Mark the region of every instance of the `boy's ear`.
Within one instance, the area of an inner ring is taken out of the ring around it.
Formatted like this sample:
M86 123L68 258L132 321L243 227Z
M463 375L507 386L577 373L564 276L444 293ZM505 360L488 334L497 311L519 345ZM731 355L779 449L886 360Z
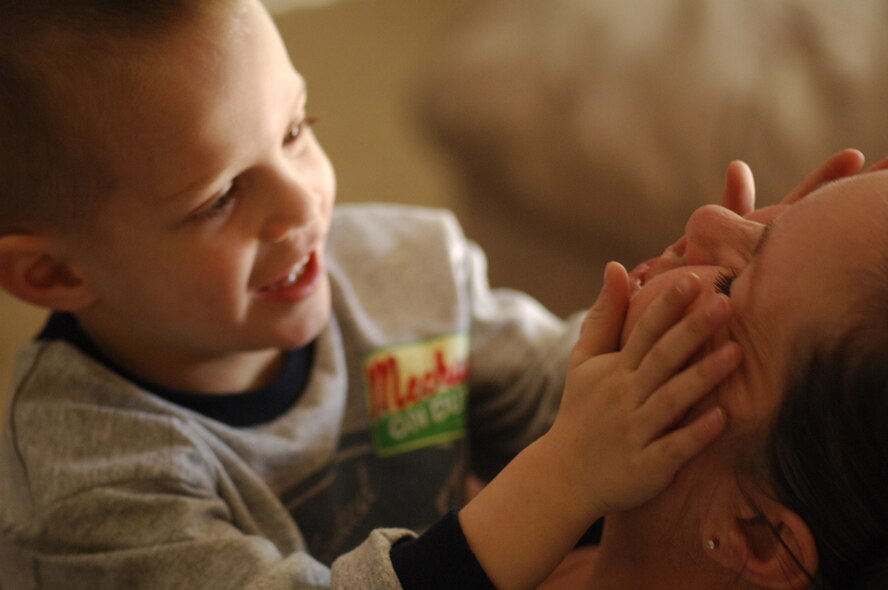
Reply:
M818 568L818 554L813 534L804 520L793 511L771 498L760 493L755 499L756 505L755 510L747 504L730 515L711 518L703 528L712 534L703 541L708 557L720 565L737 573L739 577L758 587L773 590L792 590L808 587Z
M8 234L0 236L0 285L12 295L26 302L42 307L58 311L76 312L90 305L96 298L78 272L66 261L55 254L54 242L51 237L35 234Z

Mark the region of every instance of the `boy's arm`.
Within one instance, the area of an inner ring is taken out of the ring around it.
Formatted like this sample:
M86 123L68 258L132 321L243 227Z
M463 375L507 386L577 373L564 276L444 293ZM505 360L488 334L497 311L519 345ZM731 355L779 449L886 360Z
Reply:
M608 513L633 507L656 495L669 484L678 469L722 432L726 418L718 407L676 430L667 430L739 365L740 353L735 344L726 345L685 370L681 370L714 331L723 326L729 317L728 300L718 297L681 318L688 306L701 291L700 280L693 278L670 292L649 308L622 351L615 353L628 299L628 280L622 266L608 265L603 292L589 314L572 356L562 406L551 431L522 451L458 516L469 546L488 575L499 588L533 587L545 578L595 520Z
M221 590L338 588L375 587L354 580L371 580L376 588L395 589L400 587L389 560L390 544L413 533L404 530L375 531L349 561L332 569L310 556L303 537L281 500L217 438L184 415L167 415L153 399L120 391L122 381L80 360L72 348L55 342L31 344L20 357L29 369L7 418L0 447L0 588L86 589L107 588L210 588ZM89 403L102 398L108 403Z
M602 507L583 516L581 507L596 495L585 492L569 467L572 455L564 451L572 445L553 443L556 428L567 421L560 419L549 435L530 445L472 502L459 515L459 521L448 516L434 528L434 535L425 535L417 541L396 545L391 553L399 576L407 570L423 589L436 582L446 586L457 568L466 584L484 584L478 575L476 557L493 580L508 587L531 585L530 579L539 579L556 564L588 526L590 515L604 514ZM584 333L585 353L575 351L574 357L609 352L615 348L623 317L620 307L626 300L618 293L606 289L586 323ZM862 155L854 150L845 150L830 157L816 169L778 205L752 214L770 214L800 199L823 183L857 173L862 166ZM753 212L755 193L751 172L742 162L729 165L722 204L741 215ZM726 358L709 360L695 365L704 371L698 384L700 394L704 394L727 374L740 359L730 350L725 350ZM690 446L678 451L688 457L708 443L722 427L717 414L703 417L684 431L690 435ZM623 485L659 482L664 488L682 462L682 456L657 465L666 471L647 473L636 481L624 481ZM490 423L502 420L504 404L497 402L492 412L486 412L474 423L490 429ZM555 343L564 329L553 324L548 331L536 330L536 336ZM483 348L478 360L486 362L493 352L516 353L499 344ZM586 359L608 376L609 365L604 358ZM587 472L602 476L607 469L592 459ZM503 366L494 364L489 373L498 378L504 374ZM618 284L625 284L620 272L613 268L608 271ZM529 404L534 398L523 395L508 398ZM600 308L613 301L617 308L609 312ZM664 448L662 440L649 446L649 450ZM614 481L611 490L619 496L620 486ZM706 419L714 420L713 430L707 430ZM510 402L508 414L515 415L515 409ZM475 555L465 546L466 536ZM875 166L888 167L888 160ZM570 386L565 395L565 406L570 393ZM566 484L559 493L558 482ZM647 493L654 496L655 490L649 488ZM695 428L701 438L694 439ZM615 318L619 326L608 321Z

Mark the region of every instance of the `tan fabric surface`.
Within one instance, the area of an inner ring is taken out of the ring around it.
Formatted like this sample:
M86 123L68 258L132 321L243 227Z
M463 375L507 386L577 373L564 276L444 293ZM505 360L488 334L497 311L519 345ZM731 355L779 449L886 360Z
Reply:
M874 159L888 153L888 75L888 39L881 30L888 19L888 4L874 0L840 3L829 0L597 0L508 0L487 2L465 17L439 55L425 85L426 118L436 138L447 147L467 178L472 194L460 211L470 231L490 251L493 278L501 264L512 264L514 275L531 287L546 282L546 294L558 298L554 307L587 301L595 292L572 296L581 269L595 277L585 287L594 288L603 262L613 257L632 264L655 254L681 231L689 212L719 195L725 166L734 158L747 159L756 174L761 201L777 199L828 153L846 147L859 147ZM554 269L563 263L562 274L534 268L535 278L521 278L528 260L514 255L527 239L556 244L561 256L544 258ZM512 225L512 235L486 239L472 232L479 201L493 200L489 221Z

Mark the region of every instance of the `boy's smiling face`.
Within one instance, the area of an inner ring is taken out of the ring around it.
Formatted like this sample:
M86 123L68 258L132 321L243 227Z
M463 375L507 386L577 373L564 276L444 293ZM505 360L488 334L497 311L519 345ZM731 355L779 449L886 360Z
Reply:
M161 36L160 41L133 59L133 79L108 83L127 90L114 93L106 120L95 123L104 129L118 183L98 213L89 233L63 236L65 253L94 296L91 304L77 313L85 330L110 357L140 377L166 386L220 393L258 384L273 366L280 349L304 346L320 333L330 314L330 294L323 252L336 190L332 166L305 122L305 83L293 68L272 21L257 0L251 0L226 9L223 19L213 16Z

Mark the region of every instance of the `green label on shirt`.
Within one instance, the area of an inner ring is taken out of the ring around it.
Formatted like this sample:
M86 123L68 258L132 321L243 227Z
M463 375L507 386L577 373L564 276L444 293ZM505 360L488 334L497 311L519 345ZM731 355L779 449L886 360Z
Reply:
M382 456L388 456L464 437L466 430L467 365L469 350L469 339L466 333L453 333L418 342L399 345L375 351L365 357L363 362L369 412L373 425L373 440L378 453Z

